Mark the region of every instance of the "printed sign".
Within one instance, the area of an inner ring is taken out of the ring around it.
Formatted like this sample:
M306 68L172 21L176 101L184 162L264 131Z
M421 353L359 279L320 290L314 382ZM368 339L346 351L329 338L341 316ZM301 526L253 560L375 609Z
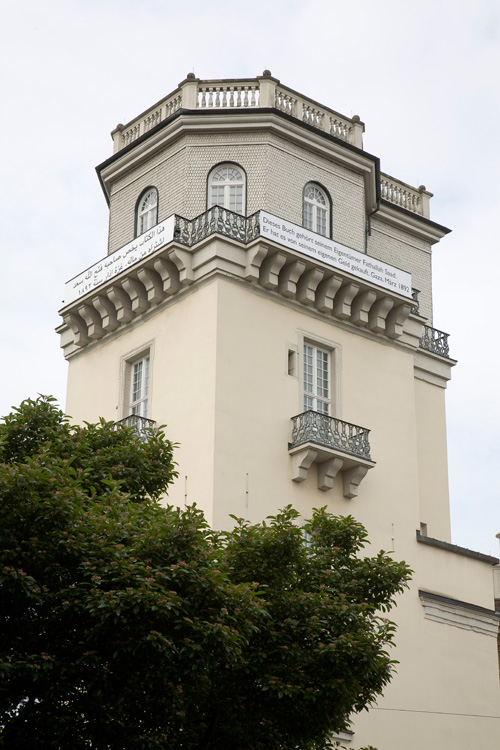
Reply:
M65 284L65 306L95 289L124 270L148 256L173 239L175 217L172 215L118 250L102 259L85 271L76 276Z
M412 288L411 274L370 256L364 254L289 222L261 210L260 215L260 235L265 238L325 263L341 271L347 272L359 278L404 296L411 298Z

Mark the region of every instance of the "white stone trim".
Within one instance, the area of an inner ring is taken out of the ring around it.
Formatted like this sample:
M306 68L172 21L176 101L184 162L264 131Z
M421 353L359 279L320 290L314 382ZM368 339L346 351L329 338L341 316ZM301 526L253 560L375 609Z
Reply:
M472 631L496 638L499 632L500 624L500 614L478 607L457 601L419 591L419 595L424 611L425 618L434 621Z

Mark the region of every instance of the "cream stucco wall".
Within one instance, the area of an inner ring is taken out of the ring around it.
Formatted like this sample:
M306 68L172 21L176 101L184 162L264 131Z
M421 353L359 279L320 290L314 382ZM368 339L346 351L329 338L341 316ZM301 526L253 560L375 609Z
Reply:
M397 675L374 710L355 719L353 748L371 744L382 750L471 750L496 750L499 746L500 696L495 638L478 630L472 616L468 626L431 619L419 596L420 590L443 598L489 609L493 606L491 563L417 541L416 530L426 523L428 536L450 542L444 393L449 361L418 349L422 318L411 318L403 336L382 328L377 335L361 320L314 308L314 293L301 305L294 297L293 283L284 296L262 267L278 258L281 247L251 246L213 235L191 249L174 244L168 263L179 261L172 288L162 287L157 299L116 330L100 330L96 309L75 304L61 330L69 362L67 412L76 422L119 419L127 415L126 370L128 361L149 350L151 358L150 417L166 427L167 437L180 444L175 453L180 473L165 500L179 505L196 502L216 529L231 526L230 513L257 522L290 503L306 518L314 508L326 505L332 513L353 515L366 526L371 542L367 554L385 549L414 569L412 583L391 615L397 622ZM246 214L262 209L302 225L302 187L311 180L320 183L332 197L332 239L412 273L414 286L421 290L420 313L432 323L431 244L438 239L423 219L403 210L374 213L367 232L367 186L365 169L375 170L373 156L357 162L353 149L341 160L340 145L297 124L288 138L286 119L243 118L236 112L234 121L222 114L211 122L189 117L182 128L174 120L162 131L117 155L101 172L110 198L110 253L133 239L136 199L151 184L159 190L159 221L174 213L191 219L206 209L207 174L215 164L228 161L240 164L247 174ZM318 489L314 463L303 482L292 482L289 446L293 416L302 412L302 355L304 339L332 351L332 415L370 430L372 466L351 501L344 497L340 471L327 493ZM98 326L86 339L78 341L78 314ZM296 351L296 372L288 373L288 349ZM282 264L303 263L303 257L288 253ZM252 252L263 253L258 263L246 265ZM333 270L318 263L326 282ZM145 265L154 274L154 261L146 258ZM110 301L104 286L100 291L107 306ZM398 306L407 301L396 298L390 303Z

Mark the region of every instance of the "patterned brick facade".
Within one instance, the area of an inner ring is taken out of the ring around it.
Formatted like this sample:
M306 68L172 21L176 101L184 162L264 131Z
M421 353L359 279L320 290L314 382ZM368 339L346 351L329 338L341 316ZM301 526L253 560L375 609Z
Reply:
M333 239L347 246L412 273L413 287L420 290L420 312L432 325L431 270L431 244L409 232L393 226L374 213L368 226L365 202L365 185L361 174L338 163L335 159L319 154L305 142L302 146L264 127L247 132L239 129L216 132L216 128L202 132L183 135L148 158L131 163L126 174L122 175L111 185L110 196L109 253L114 251L134 238L136 202L144 189L152 184L158 189L159 199L158 220L175 213L190 219L204 212L207 204L207 179L212 168L222 162L235 162L243 168L247 177L246 208L247 216L262 209L302 226L303 187L309 182L317 182L327 191L332 201L331 222Z

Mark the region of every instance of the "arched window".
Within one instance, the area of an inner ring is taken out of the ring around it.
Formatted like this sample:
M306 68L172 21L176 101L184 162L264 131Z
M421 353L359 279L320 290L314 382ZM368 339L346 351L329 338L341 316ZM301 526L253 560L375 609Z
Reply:
M209 175L208 182L207 208L218 205L235 212L243 215L245 207L245 186L246 180L244 172L238 165L232 164L222 164L214 168Z
M304 187L303 200L303 226L308 229L324 236L329 236L330 232L330 203L328 195L317 185L313 183L309 183Z
M158 207L158 194L156 188L148 188L141 196L137 204L136 215L136 236L139 236L155 225L157 223Z

